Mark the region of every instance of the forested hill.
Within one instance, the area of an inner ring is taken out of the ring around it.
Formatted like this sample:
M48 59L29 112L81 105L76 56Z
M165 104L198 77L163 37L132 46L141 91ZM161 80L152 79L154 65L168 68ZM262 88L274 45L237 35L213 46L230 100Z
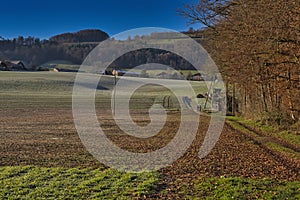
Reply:
M100 42L110 37L109 36L107 33L106 33L100 30L92 29L88 30L82 30L78 32L72 33L66 33L57 35L50 38L50 41L61 43L73 43L92 42Z
M88 30L83 30L73 33L64 33L51 37L47 40L40 40L39 38L31 37L25 38L21 36L11 40L5 39L0 37L0 60L21 60L26 62L30 68L36 68L41 65L52 61L59 60L67 61L68 63L77 64L81 64L90 52L102 41L106 40L109 36L108 34L100 30L94 30L90 29ZM119 67L131 68L141 64L152 62L164 64L172 67L176 69L193 69L192 65L183 59L176 55L166 51L151 49L142 49L142 50L130 52L118 59L113 64ZM136 40L144 36L135 36ZM161 42L167 42L163 38ZM107 51L109 52L111 47L108 47Z
M36 67L44 63L54 60L65 60L75 64L81 64L81 63L93 48L94 48L102 41L106 40L110 36L101 30L89 29L73 33L67 33L61 34L54 36L49 39L45 39L41 40L40 38L32 37L31 36L27 37L20 36L16 38L12 39L5 39L4 37L0 37L0 60L20 60L24 61L31 67Z

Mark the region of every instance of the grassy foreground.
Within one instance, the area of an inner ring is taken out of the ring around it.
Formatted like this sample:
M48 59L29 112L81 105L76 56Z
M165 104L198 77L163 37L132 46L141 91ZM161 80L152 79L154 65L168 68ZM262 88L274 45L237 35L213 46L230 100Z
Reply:
M262 179L256 180L245 178L230 178L221 177L217 178L201 178L197 180L195 185L192 189L187 187L183 188L183 193L192 199L250 199L300 199L300 182L298 181L293 182L277 181L269 179Z
M73 168L69 169L61 168L48 168L31 166L0 167L0 199L76 199L116 199L128 199L134 197L141 197L153 192L158 181L158 177L157 173L141 173L137 174L129 173L124 173L111 169L93 169L87 168L83 169Z
M164 196L165 191L158 188L161 178L158 173L154 172L141 173L137 174L120 172L116 170L100 168L96 169L86 168L82 169L76 168L50 168L30 166L17 166L13 167L0 167L0 198L3 199L127 199L151 197L154 193L156 197L160 196ZM300 199L300 181L289 182L266 179L261 179L257 180L245 178L229 178L225 177L207 178L198 177L192 184L181 182L177 192L185 198L192 199Z

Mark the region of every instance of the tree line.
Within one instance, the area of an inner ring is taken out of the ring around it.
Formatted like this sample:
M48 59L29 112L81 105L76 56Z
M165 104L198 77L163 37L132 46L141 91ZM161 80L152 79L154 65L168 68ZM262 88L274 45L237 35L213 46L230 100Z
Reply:
M236 88L240 97L239 99L242 106L242 115L252 117L259 117L273 125L287 126L300 121L300 20L300 0L255 0L251 1L247 0L200 0L194 4L188 4L179 10L179 13L188 19L190 23L200 23L204 28L196 33L192 33L200 38L203 45L213 57L229 87Z

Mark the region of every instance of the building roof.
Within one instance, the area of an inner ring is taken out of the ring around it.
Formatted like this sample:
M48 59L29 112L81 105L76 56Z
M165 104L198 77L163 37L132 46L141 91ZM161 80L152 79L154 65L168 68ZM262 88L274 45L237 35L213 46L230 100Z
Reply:
M20 69L20 67L22 71L22 69L24 70L28 70L28 68L25 62L23 61L14 61L6 60L4 61L0 61L0 64L3 66L5 66L9 68L10 69Z

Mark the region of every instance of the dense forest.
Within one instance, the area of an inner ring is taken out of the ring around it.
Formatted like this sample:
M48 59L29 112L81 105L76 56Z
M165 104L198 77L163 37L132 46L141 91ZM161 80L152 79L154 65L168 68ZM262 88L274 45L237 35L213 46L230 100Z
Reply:
M288 128L294 123L293 127L299 129L300 113L300 0L255 0L251 1L247 0L200 0L194 4L189 4L179 10L179 14L187 18L191 24L198 23L205 27L202 31L195 32L193 36L202 38L201 42L212 56L221 71L229 89L238 92L240 96L239 100L242 106L242 114L249 117L261 119L264 123L276 124L281 127Z
M129 52L122 56L118 58L110 65L108 70L111 70L112 68L123 69L131 69L135 67L143 64L152 63L159 63L170 67L176 70L195 70L195 69L192 64L191 64L183 58L178 55L174 53L159 49L147 48ZM120 49L125 48L121 46L120 44ZM156 69L153 66L152 67L152 69ZM150 69L150 66L148 66L148 69ZM115 44L116 46L119 44Z

